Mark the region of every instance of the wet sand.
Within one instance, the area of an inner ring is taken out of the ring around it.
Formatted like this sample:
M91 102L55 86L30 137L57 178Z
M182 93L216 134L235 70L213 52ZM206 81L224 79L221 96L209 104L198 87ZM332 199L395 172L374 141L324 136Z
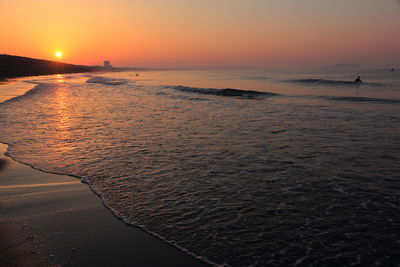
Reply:
M8 146L0 143L0 262L0 266L147 266L205 266L205 264L145 232L140 229L126 225L123 221L118 219L107 209L103 205L100 198L93 193L87 185L72 177L41 172L30 167L19 163L3 155Z

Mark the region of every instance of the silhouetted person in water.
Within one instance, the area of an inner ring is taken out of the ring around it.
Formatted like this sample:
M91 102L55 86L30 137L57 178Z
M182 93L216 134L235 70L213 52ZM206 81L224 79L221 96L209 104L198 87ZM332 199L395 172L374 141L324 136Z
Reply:
M392 68L391 71L394 72L395 70L396 69Z
M356 83L362 83L362 81L359 75L355 80Z
M5 159L1 159L0 157L0 172L4 170L7 166L8 165L8 161Z

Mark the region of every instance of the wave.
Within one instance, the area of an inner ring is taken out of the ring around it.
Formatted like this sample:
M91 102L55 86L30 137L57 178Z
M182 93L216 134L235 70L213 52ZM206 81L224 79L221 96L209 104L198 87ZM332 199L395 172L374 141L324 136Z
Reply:
M135 221L129 219L116 209L112 207L111 203L105 198L101 190L95 188L89 177L81 176L70 173L69 172L55 171L48 170L18 159L19 158L14 155L13 150L14 144L0 140L0 143L7 145L7 149L4 155L21 164L31 167L31 168L42 172L47 173L58 175L64 175L76 178L80 180L83 183L87 184L90 190L100 198L105 208L109 209L114 216L118 219L122 220L126 225L134 227L140 229L145 232L174 247L180 250L184 253L194 258L200 262L202 262L211 266L221 266L203 256L198 255L192 252L177 244L176 241L167 239L160 235L155 232L151 231L141 224Z
M321 96L317 98L328 100L339 101L364 102L373 102L391 104L400 104L400 99L392 99L378 98L362 97L342 96Z
M288 80L284 80L283 82L295 83L307 85L313 85L342 86L355 86L360 85L377 86L381 86L384 84L374 83L367 83L369 82L358 83L354 81L346 81L336 80L316 79L292 79Z
M41 172L59 175L65 175L79 179L83 183L87 184L91 191L99 197L100 197L105 208L109 209L115 217L123 221L128 225L139 229L180 250L184 253L202 262L211 266L218 266L218 265L205 257L194 253L177 244L174 240L168 239L148 229L143 225L135 221L129 219L118 210L112 207L112 203L105 198L103 192L94 186L89 176L82 176L66 171L51 170L19 159L17 154L16 156L14 152L14 147L16 144L4 140L0 140L0 144L7 144L7 149L4 154L8 157L17 162L23 164ZM9 99L0 103L0 105L22 99L36 93L42 93L43 89L47 89L51 87L58 87L57 83L42 82L42 80L23 81L35 85L33 88L27 91L23 94ZM0 161L0 172L7 166L8 162Z
M87 80L86 83L96 83L105 85L109 85L113 86L125 84L129 81L125 79L124 79L104 78L106 77L95 76Z
M25 98L35 94L42 93L43 91L44 90L53 87L53 88L57 86L57 84L53 83L42 83L34 81L24 81L24 82L32 84L35 84L35 86L24 93L23 94L12 97L0 103L0 105L2 105L11 102L18 101Z
M258 98L259 98L275 96L279 95L279 94L268 92L264 92L248 90L233 89L229 88L224 89L206 88L187 87L185 86L166 86L166 88L171 88L179 91L195 93L211 95L223 96L232 97Z
M245 80L271 80L271 78L269 77L260 76L257 76L253 77L243 77L240 79Z

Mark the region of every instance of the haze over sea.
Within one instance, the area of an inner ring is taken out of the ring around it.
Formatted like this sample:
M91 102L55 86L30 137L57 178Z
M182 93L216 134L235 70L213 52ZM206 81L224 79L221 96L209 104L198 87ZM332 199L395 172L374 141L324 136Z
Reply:
M27 93L0 104L0 141L10 144L9 154L16 159L41 170L75 176L88 183L110 209L127 223L138 226L193 255L211 263L235 266L334 266L354 264L392 266L400 262L400 74L386 70L366 70L359 73L334 71L273 71L248 70L244 71L152 71L140 73L138 77L132 72L62 75L28 78L9 84L2 84L0 89L33 87ZM365 82L359 85L351 82L358 73Z

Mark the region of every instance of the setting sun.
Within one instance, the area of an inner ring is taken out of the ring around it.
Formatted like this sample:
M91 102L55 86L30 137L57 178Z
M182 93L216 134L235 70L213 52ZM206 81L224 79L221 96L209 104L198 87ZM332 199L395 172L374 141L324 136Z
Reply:
M58 51L55 53L55 55L57 58L61 58L62 56L62 52Z

